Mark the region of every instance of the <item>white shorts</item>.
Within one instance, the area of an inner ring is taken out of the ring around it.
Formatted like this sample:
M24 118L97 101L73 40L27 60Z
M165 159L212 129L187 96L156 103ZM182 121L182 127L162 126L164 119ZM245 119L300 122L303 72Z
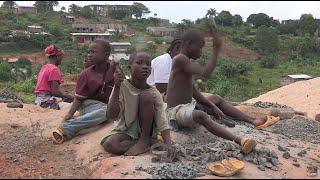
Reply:
M166 111L169 122L171 120L176 120L178 126L192 128L196 126L197 124L193 119L192 113L195 108L196 104L197 103L195 99L192 98L192 100L190 103L177 105L177 106L169 108Z

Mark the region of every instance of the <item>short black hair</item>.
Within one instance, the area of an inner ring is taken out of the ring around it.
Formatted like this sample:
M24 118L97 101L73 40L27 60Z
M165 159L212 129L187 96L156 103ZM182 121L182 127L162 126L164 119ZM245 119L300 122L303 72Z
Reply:
M190 30L188 31L183 34L182 41L183 44L187 42L187 41L191 41L192 43L201 41L204 42L204 38L200 32L196 30Z
M177 38L173 40L170 45L166 52L169 53L170 53L175 46L179 44L182 44L182 39L181 38Z
M93 43L97 44L105 48L104 49L109 55L111 52L111 47L109 42L104 40L94 40Z
M128 65L132 65L132 64L139 53L140 54L147 54L145 55L149 56L147 53L143 52L134 52L134 53L130 55L128 62Z

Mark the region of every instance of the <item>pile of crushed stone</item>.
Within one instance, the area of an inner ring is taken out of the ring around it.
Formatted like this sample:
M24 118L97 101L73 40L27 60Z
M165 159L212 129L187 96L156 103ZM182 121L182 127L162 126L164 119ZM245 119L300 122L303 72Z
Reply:
M9 92L10 91L4 90L1 92L0 93L0 100L11 100L21 103L23 103L22 99L18 97L18 96L14 94Z
M141 166L137 166L135 169L139 171L144 171L152 175L153 178L158 179L191 179L203 176L211 173L207 168L207 163L212 162L217 162L231 157L246 161L251 163L256 164L261 171L265 171L265 167L278 172L278 165L279 163L277 153L265 147L255 150L247 155L243 155L240 150L240 146L236 143L220 139L215 143L210 143L202 145L199 145L193 148L185 148L179 144L175 144L175 146L178 158L178 161L171 163L158 163L153 166L145 168Z
M292 139L296 139L309 142L316 144L320 144L320 127L319 123L306 119L306 117L297 115L292 118L293 119L288 119L282 120L278 122L272 126L265 129L273 133L281 134L287 137Z
M270 102L265 102L259 101L255 103L251 106L263 108L275 108L288 109L292 109L292 107L289 107L289 106L276 103Z

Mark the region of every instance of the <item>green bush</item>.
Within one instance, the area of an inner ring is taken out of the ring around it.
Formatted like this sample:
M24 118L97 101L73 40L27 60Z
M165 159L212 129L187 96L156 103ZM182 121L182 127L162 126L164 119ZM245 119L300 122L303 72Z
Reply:
M9 88L14 90L18 92L30 93L34 93L35 88L37 81L36 76L32 76L28 78L23 82L16 83L14 82L9 82L8 85Z
M272 55L262 57L260 60L260 67L267 68L273 68L277 66L278 58L276 54L270 54Z
M4 61L0 60L0 81L8 81L12 79L12 75L11 72L12 66L8 63Z
M262 26L258 28L256 38L256 45L258 50L262 53L273 53L278 51L279 47L279 42L277 34L277 30L273 28L269 28L264 26Z
M252 65L246 62L227 61L226 61L221 61L221 63L219 63L219 73L224 76L228 78L232 78L237 76L238 75L247 75L250 70L252 69Z

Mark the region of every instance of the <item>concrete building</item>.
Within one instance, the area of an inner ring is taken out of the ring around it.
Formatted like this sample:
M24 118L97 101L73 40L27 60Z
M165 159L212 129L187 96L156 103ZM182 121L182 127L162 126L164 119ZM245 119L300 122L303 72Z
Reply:
M69 33L72 35L73 41L79 43L79 44L86 43L86 44L91 42L95 40L105 40L110 41L110 40L112 36L110 33Z
M73 16L61 15L60 18L60 20L64 22L65 23L74 23L75 21L75 17Z
M110 44L114 51L115 52L126 52L129 47L130 49L131 43L127 42L111 42Z
M113 11L129 11L132 5L88 5L88 7L90 7L93 12L94 15L97 15L107 17L109 18L110 17L110 13Z
M308 75L304 74L295 74L297 75L292 75L282 76L280 80L280 84L283 86L299 81L307 80L312 79L312 77Z
M178 30L175 28L159 27L147 27L146 32L147 30L147 33L157 36L176 36L178 34Z
M32 6L19 6L15 8L15 13L18 14L24 13L31 14L36 14L37 12L37 11L36 7Z
M73 27L74 32L109 32L111 30L118 30L123 33L126 33L127 31L127 25L121 23L111 22L113 23L103 24L72 24L72 29Z
M39 33L43 32L43 27L42 26L32 25L27 27L27 31L31 33Z

